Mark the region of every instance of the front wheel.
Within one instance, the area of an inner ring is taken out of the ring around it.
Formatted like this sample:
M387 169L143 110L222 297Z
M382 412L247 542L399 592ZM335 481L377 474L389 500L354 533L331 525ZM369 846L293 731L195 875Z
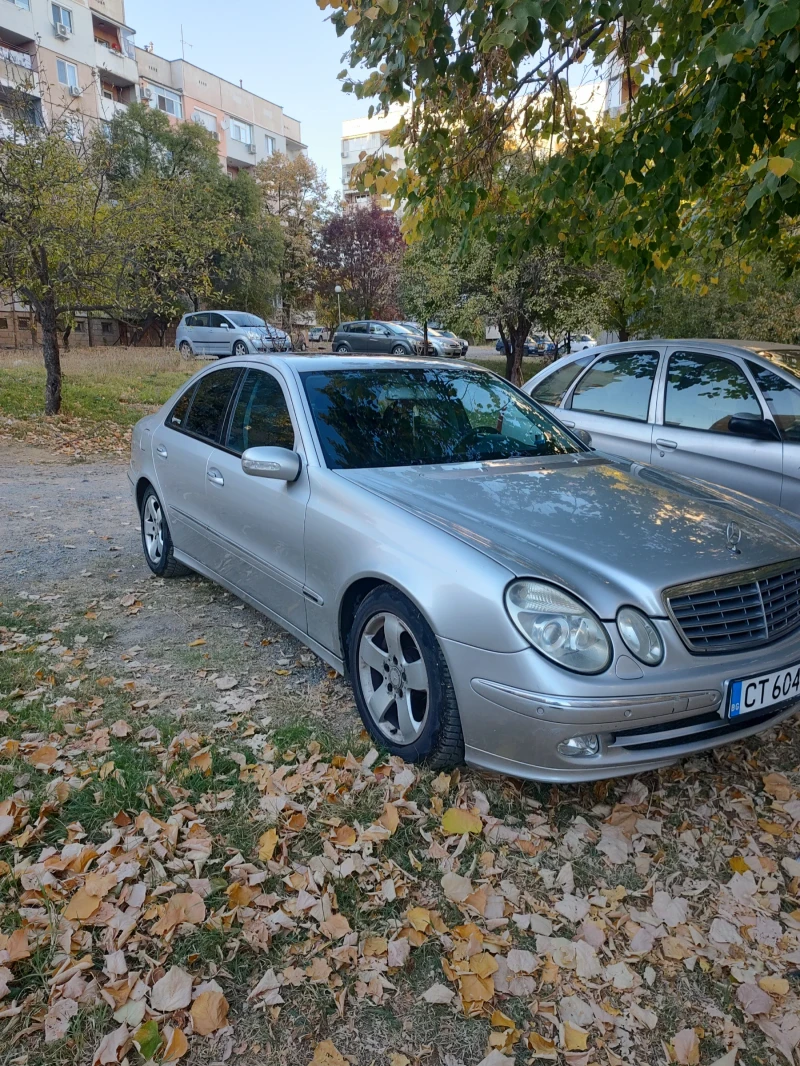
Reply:
M152 486L148 486L142 497L140 509L142 543L146 561L151 571L158 576L168 578L179 577L191 573L190 569L183 564L175 560L172 541L164 509L158 496Z
M180 343L179 348L180 353L183 358L188 359L193 358L194 354L193 350L189 342L184 340Z
M248 348L246 343L241 340L237 340L233 346L232 353L234 357L242 357L248 355Z
M416 607L399 591L389 586L380 586L365 597L358 608L348 642L348 663L357 706L363 723L375 741L407 762L423 761L435 768L451 768L463 762L464 745L457 703L448 669L435 635Z

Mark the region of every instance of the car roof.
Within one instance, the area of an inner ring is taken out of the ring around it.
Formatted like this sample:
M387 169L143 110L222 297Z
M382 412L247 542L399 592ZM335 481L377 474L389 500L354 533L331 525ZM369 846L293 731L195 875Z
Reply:
M593 360L604 355L649 345L694 346L713 349L723 354L745 356L766 367L777 368L796 377L800 377L800 345L795 345L768 341L689 338L645 338L636 340L611 342L578 352L569 353L538 371L531 379L537 383L550 375L555 369L568 364L572 361L590 355Z
M299 372L315 370L326 371L332 370L421 368L452 369L466 366L472 369L485 369L469 363L444 363L439 359L416 356L384 356L364 354L294 353L244 355L236 360L229 358L225 360L226 365L237 364L241 362L262 362L266 365L274 365L289 366Z

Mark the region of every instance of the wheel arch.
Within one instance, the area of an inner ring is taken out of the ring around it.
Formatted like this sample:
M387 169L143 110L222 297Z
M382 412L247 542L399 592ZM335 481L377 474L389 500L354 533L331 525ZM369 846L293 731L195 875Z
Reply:
M355 616L361 603L368 594L379 587L387 587L397 592L409 601L422 616L435 635L435 629L424 607L404 588L387 576L381 575L370 575L357 578L346 588L339 601L338 618L338 629L345 670L349 673L348 661L349 655L349 641Z
M149 478L143 475L138 480L136 484L135 493L137 508L140 512L144 495L148 487L153 489L154 493L158 494L157 488Z

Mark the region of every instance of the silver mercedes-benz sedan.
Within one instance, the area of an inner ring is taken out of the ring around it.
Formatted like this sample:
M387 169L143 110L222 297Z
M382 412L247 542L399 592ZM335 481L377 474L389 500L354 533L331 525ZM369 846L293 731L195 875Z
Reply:
M135 426L129 475L141 522L144 555L152 572L169 578L191 570L214 580L278 622L351 680L360 717L378 744L408 760L449 767L463 759L478 767L545 781L579 781L663 766L682 756L751 735L786 718L800 703L800 519L773 506L592 450L528 396L483 369L412 357L246 356L203 368L159 411Z

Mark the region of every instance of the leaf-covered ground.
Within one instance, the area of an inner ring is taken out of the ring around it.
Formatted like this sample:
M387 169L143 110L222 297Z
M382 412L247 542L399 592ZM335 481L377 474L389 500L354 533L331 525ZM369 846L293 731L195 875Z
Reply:
M148 698L135 648L108 660L109 618L72 617L62 604L15 600L0 609L0 1060L11 1064L277 1062L301 1066L431 1063L505 1066L506 1061L639 1066L643 1063L791 1063L800 1034L797 991L800 974L797 825L800 815L798 749L792 725L754 741L638 779L559 789L462 772L434 775L381 756L338 713L334 734L310 720L276 727L265 708L268 685L185 664L186 687ZM199 686L216 712L195 715L184 699L189 686ZM142 609L135 597L121 596L117 614Z

